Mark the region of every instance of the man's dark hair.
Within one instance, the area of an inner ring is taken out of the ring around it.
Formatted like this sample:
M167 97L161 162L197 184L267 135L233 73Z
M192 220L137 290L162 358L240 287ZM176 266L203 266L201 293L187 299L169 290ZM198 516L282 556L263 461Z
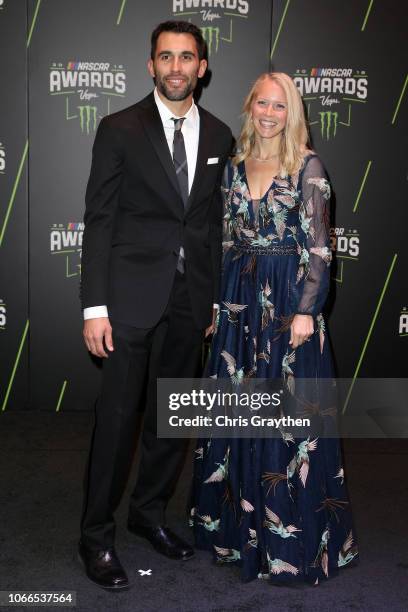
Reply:
M151 37L151 59L153 60L155 56L157 45L157 41L160 34L164 32L170 32L178 34L190 34L195 38L199 60L206 59L207 51L206 43L202 35L201 29L195 25L189 22L183 21L170 20L161 23L153 30Z

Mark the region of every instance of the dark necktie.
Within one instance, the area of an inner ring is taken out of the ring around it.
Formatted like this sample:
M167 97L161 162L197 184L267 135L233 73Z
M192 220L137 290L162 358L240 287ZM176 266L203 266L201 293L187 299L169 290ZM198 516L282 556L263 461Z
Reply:
M189 194L188 181L188 170L184 138L181 129L185 117L181 118L172 118L175 126L173 144L173 160L181 195L183 200L184 208L186 208ZM184 260L184 250L181 246L177 265L177 269L180 273L184 273L185 269Z
M185 117L181 118L172 118L175 125L173 144L173 161L175 168L180 191L184 205L186 208L189 193L188 186L188 170L184 138L181 130Z

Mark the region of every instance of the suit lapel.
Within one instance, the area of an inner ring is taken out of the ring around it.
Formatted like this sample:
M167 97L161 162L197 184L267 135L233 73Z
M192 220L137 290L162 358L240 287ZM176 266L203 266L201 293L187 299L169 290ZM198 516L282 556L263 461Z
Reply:
M143 101L142 112L143 119L142 123L146 134L156 152L165 171L170 181L179 197L181 207L184 208L181 196L173 162L166 139L160 116L152 93Z
M200 120L199 141L197 158L195 172L192 186L186 208L186 212L188 210L197 195L201 183L200 178L202 178L205 171L208 158L210 139L210 131L208 123L208 118L205 112L199 107L198 108L200 115Z
M172 158L169 150L160 116L152 93L143 100L140 105L142 110L142 123L146 134L156 152L165 171L172 185L178 196L179 204L184 212L184 207L180 192ZM200 117L199 141L195 174L186 207L185 212L190 208L199 191L201 180L205 172L210 146L210 135L211 129L210 122L207 115L203 109L198 106Z

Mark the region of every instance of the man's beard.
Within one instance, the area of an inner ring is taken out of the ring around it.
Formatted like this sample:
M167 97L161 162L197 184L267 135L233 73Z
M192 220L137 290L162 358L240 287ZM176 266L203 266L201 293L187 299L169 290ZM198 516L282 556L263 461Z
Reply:
M157 88L168 100L173 101L181 101L186 99L194 90L196 86L197 82L197 78L187 79L183 88L175 90L175 91L168 87L166 81L166 77L159 77L156 73L156 84Z

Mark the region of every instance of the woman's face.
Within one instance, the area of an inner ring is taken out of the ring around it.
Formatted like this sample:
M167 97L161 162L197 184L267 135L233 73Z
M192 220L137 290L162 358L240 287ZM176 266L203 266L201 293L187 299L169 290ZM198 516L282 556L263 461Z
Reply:
M251 114L256 135L263 139L269 139L281 135L286 125L287 117L287 101L285 92L278 83L266 77L257 87L251 106Z

